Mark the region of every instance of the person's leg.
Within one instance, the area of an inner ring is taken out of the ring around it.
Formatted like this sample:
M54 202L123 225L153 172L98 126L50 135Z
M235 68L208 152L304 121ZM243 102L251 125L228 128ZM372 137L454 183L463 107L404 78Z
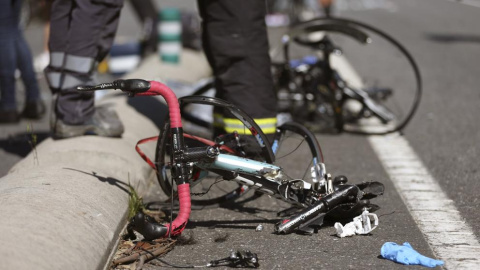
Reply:
M1 93L0 108L4 110L16 110L15 89L15 79L14 75L16 66L15 49L15 33L16 29L14 11L14 7L11 1L1 1L0 4L0 78L0 87Z
M59 95L56 109L58 115L65 123L76 125L82 124L93 116L95 110L94 105L94 97L93 93L78 93L75 88L79 85L93 84L96 64L104 58L111 46L116 32L121 6L116 6L93 3L89 1L77 1L77 2L71 13L71 19L67 37L69 42L65 53L65 57L62 74L63 75L62 88Z
M121 5L115 8L111 7L108 13L106 12L104 15L105 22L103 25L103 29L100 34L100 38L98 42L98 50L96 54L96 62L99 63L103 61L110 51L113 44L116 33L118 27L121 10Z
M93 94L78 93L75 88L79 85L92 83L93 79L95 63L100 51L104 54L105 49L100 48L110 47L111 43L103 46L103 33L109 20L116 22L119 18L111 18L108 6L101 4L94 4L90 1L83 1L57 0L52 4L51 21L51 33L49 43L51 62L46 71L49 84L53 91L59 94L56 110L57 116L68 124L80 124L94 114L94 103ZM112 40L115 34L110 34Z
M28 118L34 119L38 119L42 117L45 113L46 109L45 105L41 99L40 91L33 66L32 57L30 50L27 43L24 38L21 30L17 30L17 37L15 41L15 45L17 62L17 66L21 73L22 79L24 84L26 92L26 101L25 106L22 112L22 116Z
M15 43L14 39L9 36L9 34L4 35L3 31L4 30L0 29L0 85L1 95L0 108L7 110L16 110L15 85L15 68L16 64L15 49ZM4 28L1 25L0 28Z
M44 69L48 66L49 62L49 55L48 42L50 34L50 14L53 0L43 0L41 8L41 19L44 23L43 32L43 52L36 56L34 60L34 66L35 72L39 73L44 71Z
M112 44L118 24L118 19L120 15L121 6L106 5L99 3L92 3L89 1L77 1L76 5L71 14L71 19L67 37L69 42L65 55L65 61L63 67L63 76L62 89L58 98L57 107L56 106L58 116L66 123L76 125L81 124L92 117L95 111L93 93L78 93L75 88L80 85L93 84L96 64L104 58Z
M123 126L114 112L95 111L93 93L80 93L76 91L76 86L94 83L95 65L107 54L113 41L123 0L85 1L75 1L65 17L64 10L70 0L58 0L53 3L50 40L51 62L46 71L50 86L54 92L58 93L55 106L55 114L58 120L53 123L54 135L58 137L64 137L79 136L88 133L92 133L103 136L120 136L123 132ZM60 32L55 32L57 27Z
M40 96L40 92L33 66L32 57L30 50L26 41L23 36L22 30L18 27L15 36L15 42L16 58L17 68L20 70L22 78L26 91L26 104L22 114L24 117L36 119L40 118L44 115L46 108ZM15 7L15 14L17 25L20 23L20 15L22 0L17 0Z
M207 57L213 69L216 80L217 97L229 101L243 110L252 117L267 135L275 133L276 117L276 99L271 72L271 64L268 52L269 47L265 22L266 6L264 1L252 0L239 1L231 0L214 1L206 0L198 0L199 8L202 19L203 33L203 39ZM215 120L217 126L222 125L227 133L236 126L232 120L232 116L220 111L216 111ZM233 123L232 127L229 127L229 123Z
M130 2L138 18L143 24L143 47L144 53L151 53L156 51L158 42L157 37L157 10L152 0L132 0Z
M69 29L69 25L71 24L71 18L70 13L73 8L73 1L69 0L55 0L52 4L50 23L50 34L48 44L50 55L50 60L49 64L45 70L45 76L50 88L54 94L59 92L62 81L62 73L65 56L65 52L67 48L68 41L67 37Z
M50 57L49 65L45 69L45 77L54 97L53 114L55 117L55 121L51 123L55 133L55 125L58 119L62 117L58 110L57 106L59 103L58 101L62 87L63 79L63 67L65 60L65 53L67 49L68 41L67 36L69 32L69 27L71 23L71 12L74 7L74 2L70 0L55 0L52 4L50 16L50 34L48 42Z
M22 80L26 88L26 98L27 102L31 101L35 101L40 99L40 93L37 80L34 72L31 53L27 43L25 40L21 31L17 31L17 37L15 41L16 54L17 58L17 64L18 68L21 72Z

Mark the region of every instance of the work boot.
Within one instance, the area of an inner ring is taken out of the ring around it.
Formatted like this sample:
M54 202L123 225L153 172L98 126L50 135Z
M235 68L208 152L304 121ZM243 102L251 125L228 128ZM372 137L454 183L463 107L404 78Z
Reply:
M42 100L37 100L35 101L31 101L26 103L25 107L22 113L22 116L29 119L38 119L42 118L45 114L46 110L46 106Z
M54 121L53 132L53 138L67 138L85 135L95 135L107 137L119 137L123 134L124 129L123 125L115 112L106 107L99 107L95 109L93 116L82 124L77 125L73 125L64 123L61 119L57 119Z
M0 108L0 123L15 123L19 122L20 119L19 114L15 109L9 110Z

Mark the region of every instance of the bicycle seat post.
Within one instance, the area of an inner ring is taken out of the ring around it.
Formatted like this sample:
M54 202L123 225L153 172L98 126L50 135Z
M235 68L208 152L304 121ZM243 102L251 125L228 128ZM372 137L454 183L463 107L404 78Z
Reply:
M337 49L331 40L327 35L325 35L320 42L318 46L322 53L323 58L325 64L324 68L326 69L324 71L328 74L331 74L332 70L330 59L330 55L339 49ZM327 75L327 78L331 76Z

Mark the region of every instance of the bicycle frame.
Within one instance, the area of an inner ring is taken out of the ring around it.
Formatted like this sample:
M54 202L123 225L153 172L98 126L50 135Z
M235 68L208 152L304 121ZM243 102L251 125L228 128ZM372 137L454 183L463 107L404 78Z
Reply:
M289 196L288 192L281 194L282 185L284 185L286 192L289 188L288 183L293 184L284 175L280 167L270 164L258 161L226 154L220 154L211 162L198 162L193 164L201 169L210 170L218 170L231 172L234 171L236 175L233 179L228 179L231 181L235 181L242 185L245 185L261 192L275 197L295 205L304 207L312 203L301 202ZM297 189L311 190L313 193L312 185L309 183L302 180L298 180L295 183ZM300 185L300 181L304 184Z
M312 175L319 186L313 185L301 179L288 179L282 172L282 168L268 163L228 154L221 153L221 149L225 150L224 146L214 144L203 147L186 148L181 119L179 102L172 90L158 82L132 79L130 80L118 80L112 83L106 83L95 86L77 87L78 91L89 91L107 89L120 89L127 92L131 95L146 96L160 95L164 97L169 108L170 127L171 169L172 179L176 181L180 209L177 217L169 225L162 225L153 222L142 213L138 213L129 223L128 231L135 230L142 234L147 241L163 237L179 235L184 229L188 221L191 210L190 185L193 167L214 172L222 176L226 180L232 180L251 187L297 206L303 207L303 210L291 217L280 221L275 227L276 233L289 233L296 229L304 229L309 232L314 229L305 228L313 224L320 226L323 222L323 216L329 211L336 209L340 204L349 203L357 206L360 200L365 194L377 196L383 192L383 184L380 193L364 192L358 185L347 185L341 178L335 186L330 175L326 174L323 163L314 164ZM273 153L270 145L262 140L265 136L260 130L260 134L255 134L260 143L265 143L269 153ZM150 164L148 158L137 148L140 155ZM368 201L359 206L369 205ZM362 186L368 190L369 184ZM239 110L239 115L244 114ZM259 129L251 129L255 131Z

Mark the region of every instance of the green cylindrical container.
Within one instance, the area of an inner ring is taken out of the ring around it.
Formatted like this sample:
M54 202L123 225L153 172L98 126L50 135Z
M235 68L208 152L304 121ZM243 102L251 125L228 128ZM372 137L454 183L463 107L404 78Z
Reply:
M177 8L171 7L169 8L164 8L159 11L158 29L158 33L159 49L160 58L163 62L170 63L178 63L180 60L180 55L182 48L182 44L181 37L182 33L181 16L180 10Z

